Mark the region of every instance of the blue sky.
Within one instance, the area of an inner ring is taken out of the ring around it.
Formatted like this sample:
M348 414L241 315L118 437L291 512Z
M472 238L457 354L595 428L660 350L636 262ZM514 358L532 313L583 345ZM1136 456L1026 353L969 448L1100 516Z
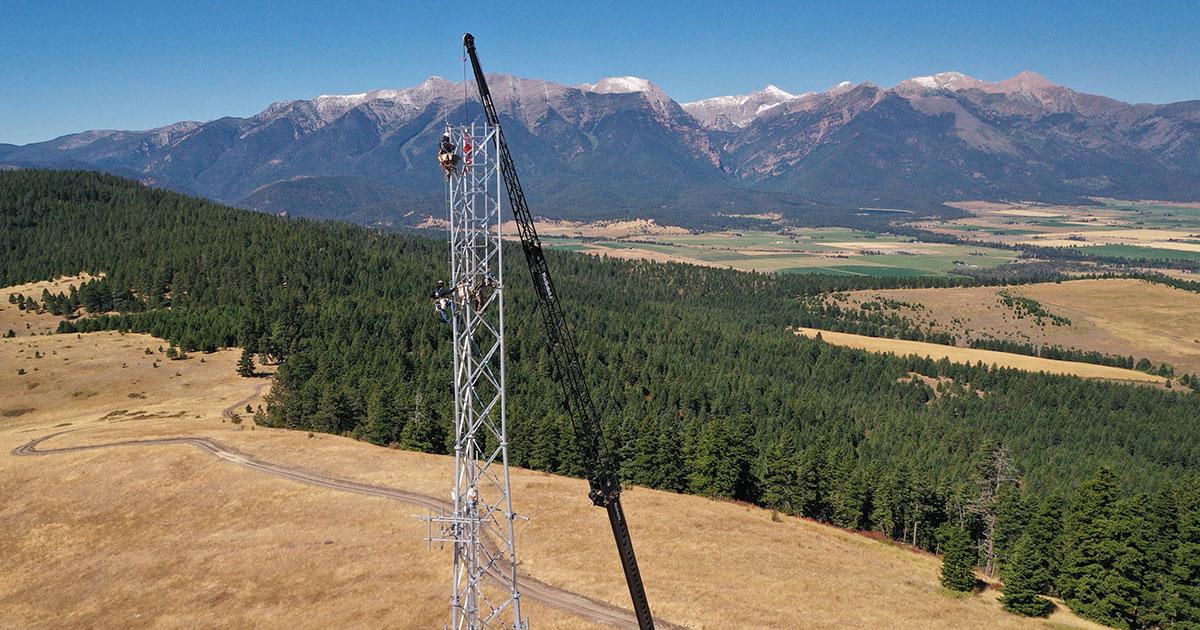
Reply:
M1200 99L1200 2L834 2L818 4L733 2L693 3L543 3L403 2L368 3L148 2L35 2L0 0L0 142L20 144L91 128L143 129L176 121L251 115L275 100L411 85L430 75L462 79L459 39L463 31L475 32L485 69L573 84L614 75L635 75L650 79L679 101L750 91L771 83L793 92L823 89L841 80L869 81L888 86L910 76L955 69L985 80L1000 80L1028 68L1075 89L1138 103Z

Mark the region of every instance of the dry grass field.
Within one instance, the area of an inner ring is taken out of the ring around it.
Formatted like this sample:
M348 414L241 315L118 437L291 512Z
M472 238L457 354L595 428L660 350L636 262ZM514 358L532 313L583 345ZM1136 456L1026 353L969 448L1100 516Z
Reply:
M1166 382L1165 378L1133 370L1083 363L1047 359L1010 353L897 339L873 337L800 327L793 329L795 334L808 337L814 337L819 334L825 342L875 352L888 353L900 356L914 355L939 359L944 357L953 362L973 364L981 362L988 365L1031 371L1126 382L1155 383L1162 384Z
M22 311L14 304L8 302L9 295L21 294L34 299L41 303L43 291L48 290L52 293L68 293L71 285L77 286L93 278L88 273L75 276L66 276L50 281L42 281L11 286L0 289L0 336L11 329L18 336L34 335L55 331L62 318L46 312Z
M22 457L9 451L52 432L69 431L38 446L42 449L169 436L204 436L260 460L350 480L444 497L452 464L450 458L381 448L341 437L259 428L238 429L222 419L223 408L258 404L264 380L235 376L236 349L169 362L156 350L163 342L144 335L96 333L0 339L0 550L0 626L17 628L104 627L437 627L446 620L449 550L426 548L419 508L396 501L307 485L254 470L188 445L140 445ZM993 590L959 599L938 587L938 558L841 530L733 503L634 488L627 492L627 509L651 600L662 620L699 628L1098 628L1061 610L1046 620L1027 620L1001 612ZM624 607L627 595L604 515L587 502L584 481L515 469L513 482L516 508L531 519L520 523L517 543L524 570L542 581ZM585 620L527 599L525 609L536 628L590 628Z
M925 328L955 334L963 346L968 339L995 338L1025 343L1058 345L1124 356L1146 357L1156 364L1165 362L1174 366L1177 373L1200 373L1200 294L1135 279L1087 279L1057 283L1044 283L1003 288L989 287L876 290L848 293L846 304L855 305L884 298L922 307L904 306L893 312L908 317ZM1070 325L1037 324L1032 317L1017 318L1013 310L1002 303L1000 291L1037 300L1048 312L1070 319Z

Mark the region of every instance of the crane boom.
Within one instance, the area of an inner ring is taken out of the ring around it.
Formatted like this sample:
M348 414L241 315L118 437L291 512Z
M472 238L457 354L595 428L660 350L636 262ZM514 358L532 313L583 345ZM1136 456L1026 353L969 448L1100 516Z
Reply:
M599 418L586 382L572 333L566 322L549 270L543 249L500 126L498 115L476 52L473 35L464 34L463 44L469 57L488 124L498 129L499 163L533 285L536 293L553 363L562 385L565 402L571 419L579 453L590 486L589 497L595 505L606 508L639 625L642 630L652 629L654 625L620 499L621 487L615 464L604 442Z

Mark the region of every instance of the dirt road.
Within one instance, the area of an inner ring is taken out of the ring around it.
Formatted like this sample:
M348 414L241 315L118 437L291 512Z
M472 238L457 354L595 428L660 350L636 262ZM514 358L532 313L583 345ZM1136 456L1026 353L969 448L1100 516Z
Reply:
M43 449L37 448L41 443L71 431L67 430L48 434L12 449L12 454L18 456L39 456L120 447L187 445L193 446L234 464L286 479L333 490L386 498L426 508L440 513L451 511L453 507L448 501L413 492L359 483L263 461L206 437L178 437L130 440L101 444ZM638 628L637 621L632 612L579 594L552 586L523 573L519 573L518 582L522 596L567 611L596 622L624 628ZM245 404L243 400L226 409L226 416ZM658 621L658 627L667 628L682 627ZM509 570L506 564L493 569L497 573Z

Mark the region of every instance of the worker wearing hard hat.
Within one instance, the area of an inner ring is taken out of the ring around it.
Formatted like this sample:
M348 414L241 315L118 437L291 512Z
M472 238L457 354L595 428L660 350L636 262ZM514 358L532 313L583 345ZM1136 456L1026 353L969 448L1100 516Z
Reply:
M445 172L447 179L455 173L459 160L455 145L448 133L443 133L439 147L438 160Z

